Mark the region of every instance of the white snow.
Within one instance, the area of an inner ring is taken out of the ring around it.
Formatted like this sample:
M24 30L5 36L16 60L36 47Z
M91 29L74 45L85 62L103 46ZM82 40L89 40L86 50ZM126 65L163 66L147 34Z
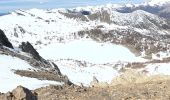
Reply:
M44 44L48 44L50 42L54 42L59 41L58 39L62 38L66 39L65 40L74 38L73 34L71 33L77 32L84 29L87 29L95 25L95 22L84 22L77 19L66 18L66 17L59 13L61 11L57 10L54 13L52 9L51 11L38 9L29 9L31 10L23 11L17 11L9 15L1 16L0 19L1 23L0 24L0 28L5 31L6 34L8 38L12 41L15 46L18 46L18 44L24 41L29 41L34 44L38 41L40 41ZM25 31L25 33L21 32L21 31L19 27L22 27ZM18 37L15 37L14 34L15 32L15 28L18 35ZM23 14L25 16L19 15L17 15L17 13Z
M164 60L162 59L166 58L170 57L170 52L169 51L165 52L159 51L161 52L159 52L156 54L152 54L152 59L160 60Z
M158 63L156 64L150 64L145 67L147 68L143 68L150 73L147 74L152 75L162 74L165 75L170 75L170 63Z
M90 84L93 80L93 76L95 76L98 80L100 82L105 82L110 83L114 77L118 76L116 75L120 75L119 74L116 70L109 66L92 66L88 67L74 66L70 66L69 64L64 66L61 66L63 65L57 62L58 65L61 72L65 75L67 75L71 82L73 82L75 84L80 85L81 83L85 86L89 86Z
M120 45L117 45L109 43L99 43L94 41L90 39L84 39L81 39L65 43L58 43L47 45L47 46L40 49L38 51L42 57L43 56L46 59L51 59L55 61L59 68L62 73L62 74L67 75L70 80L71 81L75 84L80 85L81 83L86 86L89 86L91 81L93 80L93 76L95 76L99 81L100 82L105 82L110 83L112 79L118 75L119 75L118 71L110 66L108 65L103 64L105 63L109 63L121 61L135 62L139 62L146 61L146 60L139 57L137 57L126 48ZM74 62L74 60L76 60L81 61L86 63L86 65L84 66L78 63ZM66 59L65 61L61 61L61 59ZM68 60L71 59L73 60Z
M35 68L32 68L29 64L22 60L14 57L4 55L0 55L0 71L1 69L0 76L0 92L7 92L12 90L18 86L19 85L21 85L27 88L31 89L35 89L41 87L46 86L50 84L62 84L62 83L51 81L43 80L43 81L33 78L22 77L18 75L14 74L15 73L11 70L26 70L31 69L31 70Z
M120 45L116 45L109 43L98 43L90 39L79 39L81 40L77 40L66 43L58 43L47 45L47 46L40 49L38 51L42 57L43 57L46 59L58 60L59 59L71 59L84 61L89 62L95 64L99 64L111 62L125 61L130 62L136 62L145 61L145 60L139 57L137 57L125 47L124 47Z

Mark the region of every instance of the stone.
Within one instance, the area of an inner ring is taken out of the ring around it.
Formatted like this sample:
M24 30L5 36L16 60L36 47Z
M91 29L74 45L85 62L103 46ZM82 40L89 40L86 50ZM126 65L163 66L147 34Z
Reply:
M36 96L28 89L24 87L20 86L17 87L17 88L12 91L12 93L16 100L37 100Z
M2 94L0 96L0 100L38 100L35 93L34 94L28 89L24 87L20 86L19 86L11 92L6 92L8 93Z

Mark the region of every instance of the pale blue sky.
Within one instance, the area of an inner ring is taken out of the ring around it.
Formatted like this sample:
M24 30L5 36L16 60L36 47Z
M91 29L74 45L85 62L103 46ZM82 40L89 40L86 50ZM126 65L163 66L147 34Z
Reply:
M22 9L39 8L61 8L65 7L63 8L68 8L80 6L97 5L105 4L110 3L141 3L145 1L143 0L0 0L0 13L6 12L10 12L17 9Z

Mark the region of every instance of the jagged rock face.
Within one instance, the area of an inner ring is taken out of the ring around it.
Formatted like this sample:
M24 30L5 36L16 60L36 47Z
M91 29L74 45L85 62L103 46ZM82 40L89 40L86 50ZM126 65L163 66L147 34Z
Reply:
M37 60L41 60L41 58L39 54L29 42L22 42L22 44L18 47L21 48L23 52L26 52L32 54L33 58L35 58Z
M12 44L10 43L4 32L0 29L0 44L7 47L12 48L13 48Z
M19 86L11 92L9 92L5 94L0 95L0 100L37 100L37 98L35 94L34 94L28 89L24 87L20 86Z

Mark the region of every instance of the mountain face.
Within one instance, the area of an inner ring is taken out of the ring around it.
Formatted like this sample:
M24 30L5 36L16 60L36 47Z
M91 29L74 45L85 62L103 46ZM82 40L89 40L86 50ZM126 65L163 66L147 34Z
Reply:
M140 69L139 71L145 72L151 74L155 74L164 73L170 75L164 70L162 70L163 67L170 70L167 66L170 61L170 22L168 4L152 5L148 3L143 5L119 6L111 5L88 7L81 7L69 9L58 9L44 10L40 9L18 10L8 15L0 16L0 29L2 29L7 36L9 40L5 39L5 43L2 42L2 54L13 56L27 62L35 71L30 71L26 69L15 70L15 74L23 76L46 80L46 79L65 83L70 85L72 84L90 86L91 81L94 79L99 80L99 82L106 82L110 83L113 78L120 75L126 69L132 68L133 69ZM5 44L10 41L14 48ZM7 48L5 47L11 47L12 49ZM155 69L161 69L159 70L153 70Z

